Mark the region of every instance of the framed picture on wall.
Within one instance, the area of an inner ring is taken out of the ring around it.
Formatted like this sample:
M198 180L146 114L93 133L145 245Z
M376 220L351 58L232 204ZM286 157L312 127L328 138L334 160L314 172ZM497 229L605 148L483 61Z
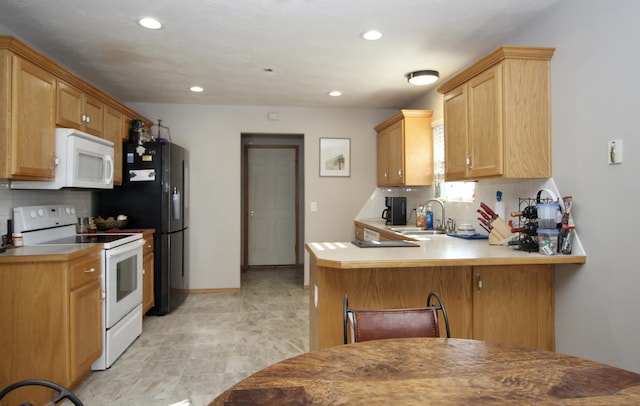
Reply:
M320 177L350 177L350 138L320 138Z

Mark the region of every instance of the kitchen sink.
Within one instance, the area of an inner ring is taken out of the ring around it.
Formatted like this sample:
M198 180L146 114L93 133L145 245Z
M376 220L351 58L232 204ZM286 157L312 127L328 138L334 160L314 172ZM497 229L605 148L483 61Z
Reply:
M413 227L399 227L395 228L387 228L391 231L405 235L434 235L445 234L447 233L443 230L430 229L428 230L423 228Z
M408 231L400 232L401 234L406 235L439 235L446 234L444 231L440 230L420 230L418 231Z

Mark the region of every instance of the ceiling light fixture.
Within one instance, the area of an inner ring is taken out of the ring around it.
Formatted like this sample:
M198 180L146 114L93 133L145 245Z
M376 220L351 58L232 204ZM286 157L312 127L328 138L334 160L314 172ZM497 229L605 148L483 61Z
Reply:
M143 17L138 20L138 24L145 28L155 30L162 28L162 24L156 19L151 17Z
M198 93L198 92L202 92L205 90L202 87L198 86L192 86L190 89L190 91Z
M335 90L330 92L329 91L328 95L333 97L337 97L342 95L342 92L338 91L339 90Z
M373 41L378 40L382 38L382 33L376 30L369 30L360 34L360 37L365 40Z
M419 70L421 71L416 71L406 74L409 83L420 86L431 84L438 80L439 76L439 72L434 70Z

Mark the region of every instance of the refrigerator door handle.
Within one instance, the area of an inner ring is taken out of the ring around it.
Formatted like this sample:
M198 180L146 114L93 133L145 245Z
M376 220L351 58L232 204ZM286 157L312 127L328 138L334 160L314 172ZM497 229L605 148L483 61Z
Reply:
M181 220L180 219L181 204L180 199L181 201L180 194L175 186L173 190L172 201L172 211L173 219L177 220Z

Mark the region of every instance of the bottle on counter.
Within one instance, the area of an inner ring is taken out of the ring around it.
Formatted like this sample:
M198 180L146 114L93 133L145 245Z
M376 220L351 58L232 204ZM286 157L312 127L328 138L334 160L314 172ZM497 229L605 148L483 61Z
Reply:
M426 215L425 208L424 204L419 204L416 210L416 227L422 227L422 228L426 227Z
M23 235L20 233L13 233L12 236L12 246L15 247L22 247L24 244L23 239Z
M433 229L433 212L431 204L430 203L427 207L426 212L426 228L429 229Z

